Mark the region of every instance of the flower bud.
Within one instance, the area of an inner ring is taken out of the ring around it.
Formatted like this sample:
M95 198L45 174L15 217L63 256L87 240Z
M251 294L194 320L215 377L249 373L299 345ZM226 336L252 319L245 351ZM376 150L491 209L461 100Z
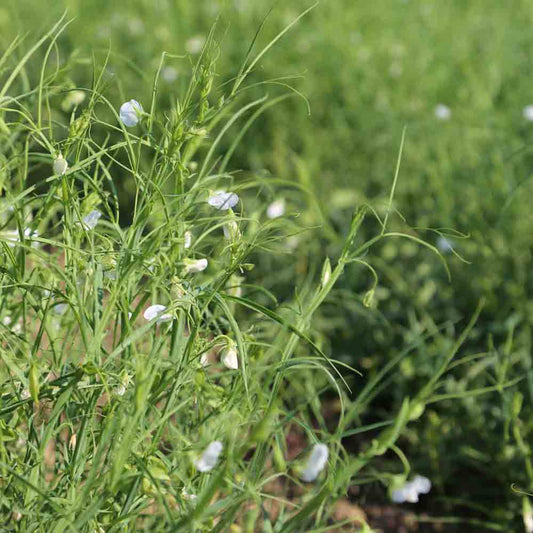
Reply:
M132 127L136 126L139 122L143 113L143 109L142 105L138 102L133 99L129 101L122 104L119 115L121 120L124 125L128 127Z
M224 237L228 240L232 242L236 241L240 239L241 235L237 222L233 220L231 220L223 226Z
M229 342L227 347L224 351L222 355L222 362L228 369L232 370L236 370L239 368L238 353L236 348L233 342Z
M331 266L329 259L327 257L323 265L321 277L321 285L324 286L329 282L331 275L332 271Z
M190 231L186 231L184 234L184 248L187 249L191 247L192 241L192 232Z
M60 153L54 161L53 164L53 170L55 175L64 175L67 171L69 167L67 162L64 158L61 153Z

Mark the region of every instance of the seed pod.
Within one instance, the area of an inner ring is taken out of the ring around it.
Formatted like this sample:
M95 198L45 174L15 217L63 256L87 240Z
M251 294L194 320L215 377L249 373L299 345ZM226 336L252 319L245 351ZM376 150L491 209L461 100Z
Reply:
M40 389L39 380L39 373L36 364L32 364L29 375L29 384L30 396L37 405L39 402L39 393Z
M321 277L321 285L324 286L329 282L331 275L332 271L330 262L329 258L326 258L323 265Z

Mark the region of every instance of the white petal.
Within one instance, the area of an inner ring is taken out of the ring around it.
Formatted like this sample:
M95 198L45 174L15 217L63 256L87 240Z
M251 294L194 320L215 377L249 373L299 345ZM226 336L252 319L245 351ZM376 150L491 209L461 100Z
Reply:
M308 459L306 466L300 477L304 482L311 482L315 480L326 465L328 459L329 453L327 446L324 444L315 444Z
M417 492L421 494L427 494L430 492L432 485L430 480L426 477L417 475L413 480L412 483Z
M238 203L239 199L238 195L232 192L216 191L213 195L209 197L208 202L211 206L219 210L227 210L234 207Z
M84 217L82 221L85 229L87 230L91 230L95 228L102 214L99 210L94 210Z
M395 503L404 503L406 500L406 496L403 487L398 489L393 490L392 495L392 501Z
M285 212L285 199L278 199L273 202L268 206L266 215L270 219L274 219L283 216Z
M236 370L239 368L239 364L237 351L234 347L230 347L224 351L222 358L223 365L232 370Z
M207 259L203 258L204 259L194 260L186 260L185 263L185 271L188 273L198 273L203 271L207 268L208 264L208 263Z
M419 500L419 494L416 488L413 484L407 484L405 488L404 489L405 501L409 503L417 503Z
M54 160L53 165L53 170L55 175L63 175L67 172L68 168L69 168L68 163L63 157L60 153L59 156Z
M190 247L192 243L192 234L190 231L186 231L184 235L184 248L186 249L190 248Z
M451 117L451 111L449 107L443 104L438 104L435 108L434 112L437 119L442 120L449 120Z
M138 102L133 99L125 103L124 102L120 108L120 119L126 127L131 127L136 126L140 120L143 109L142 105Z
M220 453L222 452L223 446L220 441L215 441L210 443L203 453L200 459L196 461L195 465L197 470L201 472L206 472L212 470L216 465L218 461Z
M155 304L148 307L145 311L143 315L144 318L149 321L154 319L158 316L157 323L160 323L172 320L173 316L170 314L162 314L167 310L166 306L159 304Z
M533 105L529 105L523 108L523 116L526 120L531 121L533 121Z

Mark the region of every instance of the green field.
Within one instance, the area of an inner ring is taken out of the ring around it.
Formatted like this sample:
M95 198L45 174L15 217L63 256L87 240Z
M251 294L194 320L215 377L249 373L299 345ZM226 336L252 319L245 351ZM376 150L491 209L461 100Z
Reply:
M325 0L315 5L299 0L282 2L186 0L6 0L0 8L0 531L171 532L481 531L533 532L533 379L532 356L533 294L533 179L533 3L523 0Z

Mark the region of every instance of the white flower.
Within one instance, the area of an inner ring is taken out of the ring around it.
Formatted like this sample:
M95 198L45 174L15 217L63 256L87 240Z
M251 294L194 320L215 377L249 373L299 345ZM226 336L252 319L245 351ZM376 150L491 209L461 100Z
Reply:
M285 212L285 199L278 199L273 202L268 206L266 214L269 219L274 219L283 216Z
M522 113L524 118L529 121L533 121L533 105L528 105L525 107L524 108Z
M450 240L442 236L439 236L436 243L437 248L443 253L447 253L452 251L453 249L452 242L451 244Z
M392 494L392 498L393 502L398 503L417 503L419 500L419 494L415 487L411 484L407 483L404 487L394 490Z
M175 82L178 77L178 73L177 69L171 66L166 66L168 67L163 68L161 72L162 77L165 82L170 83Z
M75 90L70 92L66 97L61 104L62 111L68 112L74 107L81 104L85 99L86 96L84 91L79 90Z
M99 210L94 210L89 213L89 214L85 216L82 220L83 227L87 230L91 230L95 228L102 214Z
M209 357L207 353L203 353L200 359L200 363L202 367L206 367L210 365Z
M222 355L222 363L229 369L233 370L237 370L239 367L238 354L235 346L231 343L224 351Z
M315 481L319 474L325 467L328 459L329 453L327 446L324 444L315 444L308 459L305 467L300 476L303 481L308 482Z
M393 502L398 503L402 503L406 502L411 503L417 503L419 500L419 495L429 493L431 489L431 483L429 479L423 476L417 476L411 481L406 483L400 488L393 490L392 497Z
M432 486L431 482L428 478L423 476L418 475L413 479L412 483L415 488L418 492L420 494L428 494L430 491Z
M198 273L203 271L207 268L208 264L208 260L204 258L198 260L184 259L185 267L185 273Z
M169 321L173 319L173 314L164 314L167 308L166 306L159 304L155 304L148 307L144 312L143 316L146 320L151 321L157 317L157 324Z
M234 207L239 201L239 197L234 193L222 191L216 191L209 197L208 201L209 205L219 210L227 210Z
M143 112L143 108L141 104L133 99L125 103L124 102L120 108L120 119L126 127L131 127L136 126L140 120L141 116Z
M440 120L449 120L451 117L451 111L449 107L443 104L438 104L435 108L434 113L436 118Z
M212 470L216 465L218 461L220 455L223 449L223 444L219 441L214 441L208 445L200 458L195 463L196 469L201 472L206 472Z
M61 153L56 157L56 158L53 163L53 171L55 175L63 175L67 172L68 168L69 168L68 163L64 158Z
M190 247L192 243L192 234L190 231L186 231L184 235L184 248L186 249L190 248Z
M200 35L191 38L187 40L185 46L187 53L192 54L198 54L202 49L205 43L205 37Z

